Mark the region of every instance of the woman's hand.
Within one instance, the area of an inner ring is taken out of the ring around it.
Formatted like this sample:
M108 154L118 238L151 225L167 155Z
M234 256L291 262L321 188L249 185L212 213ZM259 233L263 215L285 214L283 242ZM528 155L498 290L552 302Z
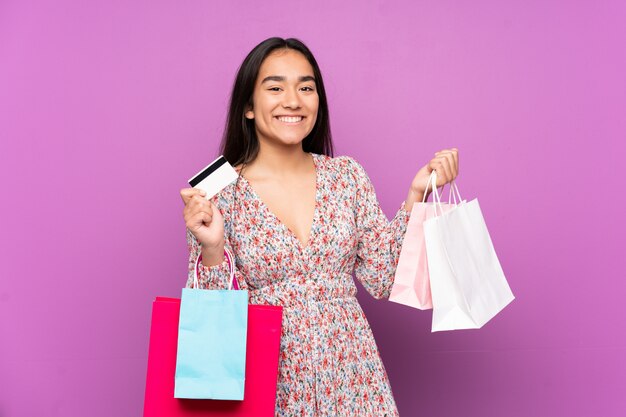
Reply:
M410 212L414 202L421 202L428 187L428 180L433 170L437 172L437 181L436 186L440 187L450 182L456 178L458 174L458 148L445 149L435 153L435 157L418 171L411 184L408 196L405 202L405 209ZM432 192L431 188L428 193Z
M219 263L223 260L224 242L224 220L218 208L210 201L205 198L206 192L193 188L181 189L180 194L184 204L183 214L186 226L202 246L203 264L207 265L211 265Z

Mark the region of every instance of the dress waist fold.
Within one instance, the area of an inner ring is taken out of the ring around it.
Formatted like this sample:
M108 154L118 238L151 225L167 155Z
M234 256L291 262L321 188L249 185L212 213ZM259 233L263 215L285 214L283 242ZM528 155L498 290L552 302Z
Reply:
M312 273L306 276L299 275L293 276L276 283L260 288L255 289L249 288L249 304L258 304L281 305L285 307L295 307L301 304L314 301L321 302L328 302L341 299L350 298L355 298L357 290L352 277L351 273L338 273L334 274L324 273Z

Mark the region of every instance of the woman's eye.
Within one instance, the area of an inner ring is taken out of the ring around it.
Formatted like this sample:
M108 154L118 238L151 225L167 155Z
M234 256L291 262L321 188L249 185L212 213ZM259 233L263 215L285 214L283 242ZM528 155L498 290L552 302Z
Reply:
M270 90L268 91L280 91L280 87L272 87L268 89Z
M306 86L301 89L304 91L314 91L314 89L312 87Z

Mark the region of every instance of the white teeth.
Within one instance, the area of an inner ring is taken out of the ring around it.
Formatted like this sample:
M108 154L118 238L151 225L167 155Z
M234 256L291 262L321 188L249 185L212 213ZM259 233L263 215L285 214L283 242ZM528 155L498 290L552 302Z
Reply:
M299 117L289 117L281 116L283 117L278 117L278 120L288 123L294 123L298 122L302 120L302 117L298 116Z

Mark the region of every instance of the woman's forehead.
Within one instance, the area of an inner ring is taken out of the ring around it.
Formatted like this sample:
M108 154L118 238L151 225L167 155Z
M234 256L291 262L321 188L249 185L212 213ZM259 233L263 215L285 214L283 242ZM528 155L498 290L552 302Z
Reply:
M303 54L297 51L289 49L279 49L271 53L265 58L259 70L258 78L259 82L269 76L285 77L287 81L292 80L296 81L306 76L314 76L313 69L311 65Z

